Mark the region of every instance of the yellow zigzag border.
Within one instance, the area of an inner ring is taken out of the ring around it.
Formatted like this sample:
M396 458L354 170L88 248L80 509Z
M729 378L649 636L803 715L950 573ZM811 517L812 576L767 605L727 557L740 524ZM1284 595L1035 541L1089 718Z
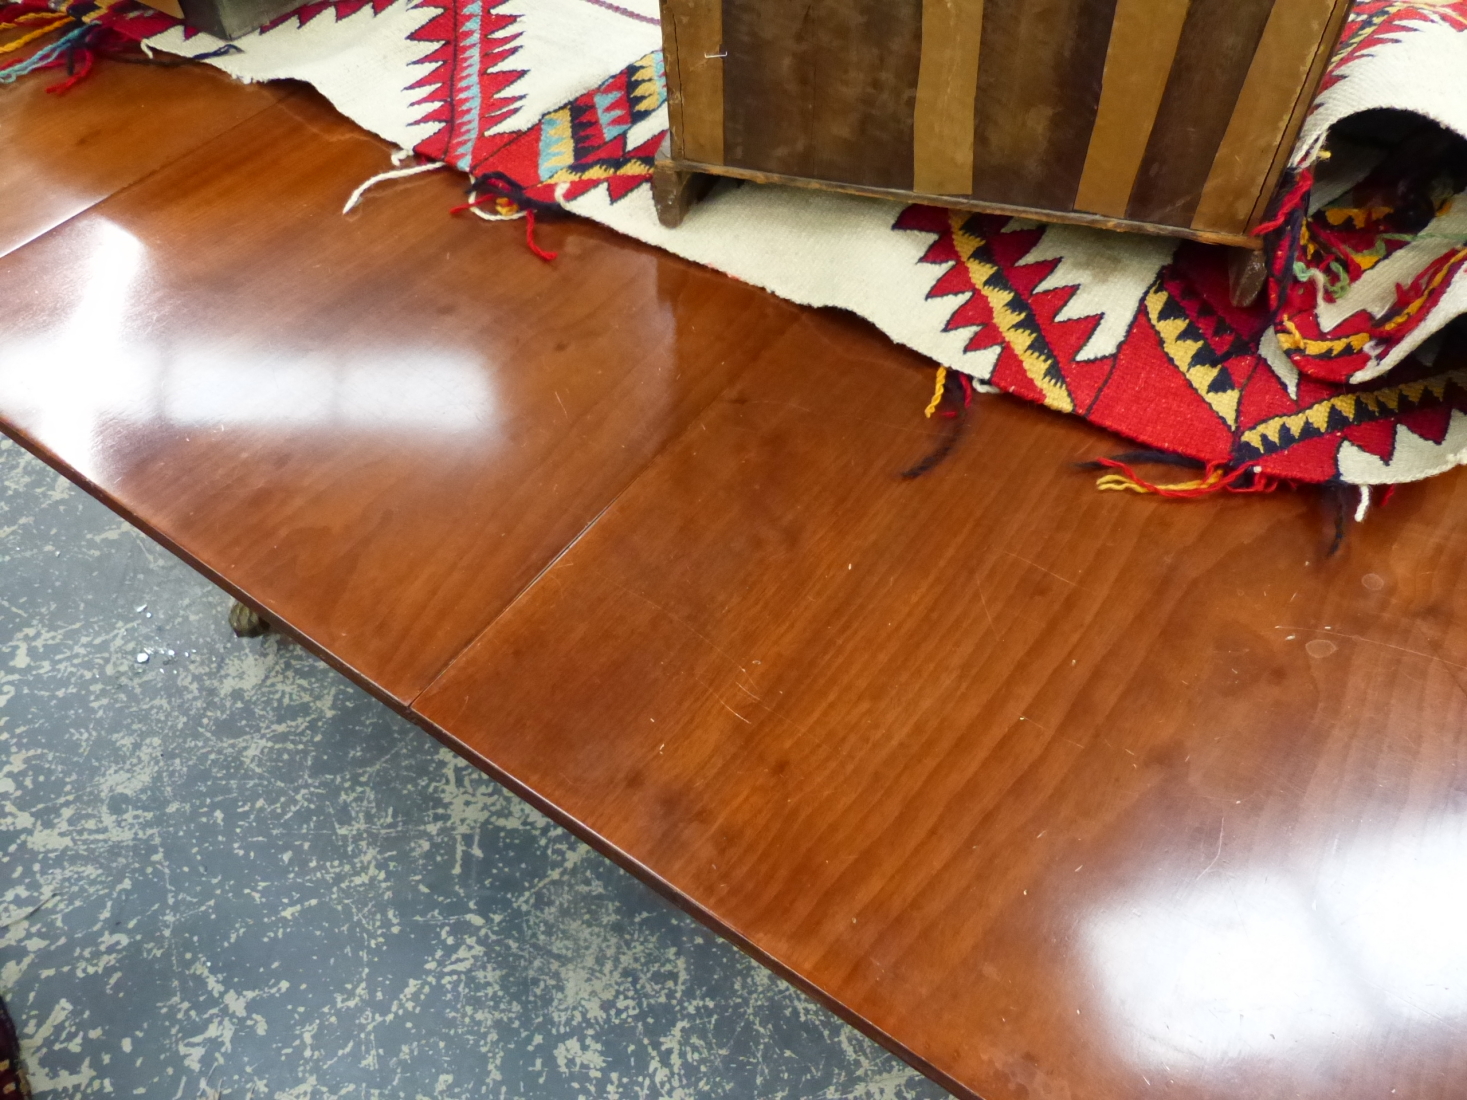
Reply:
M1075 413L1075 406L1058 361L1044 339L1037 319L1019 294L1013 289L997 266L978 254L987 241L966 229L973 215L958 211L949 211L954 245L975 286L988 303L999 331L1007 345L1019 358L1027 375L1041 391L1046 406L1064 413Z
M1148 318L1159 337L1166 355L1183 375L1194 390L1231 429L1236 428L1241 393L1235 385L1224 391L1212 392L1211 386L1227 364L1219 361L1198 363L1199 353L1206 349L1211 356L1211 347L1188 315L1169 319L1162 316L1163 307L1176 299L1161 284L1159 278L1145 296L1145 307Z
M1332 414L1342 416L1352 426L1411 411L1420 406L1428 395L1438 402L1444 401L1448 387L1454 384L1467 391L1467 370L1457 370L1426 379L1377 390L1338 394L1301 411L1265 420L1242 434L1238 448L1252 451L1243 461L1273 453L1304 439L1313 438L1341 429L1329 427ZM1283 437L1285 430L1293 437L1286 442Z

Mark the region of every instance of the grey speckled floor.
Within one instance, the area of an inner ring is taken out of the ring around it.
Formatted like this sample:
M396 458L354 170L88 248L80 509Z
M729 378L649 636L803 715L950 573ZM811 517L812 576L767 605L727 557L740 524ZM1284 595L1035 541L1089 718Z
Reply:
M946 1095L708 932L302 651L271 638L241 643L228 634L224 595L12 444L0 442L0 990L17 1018L41 1097L136 1095L162 1100L471 1097L910 1100Z

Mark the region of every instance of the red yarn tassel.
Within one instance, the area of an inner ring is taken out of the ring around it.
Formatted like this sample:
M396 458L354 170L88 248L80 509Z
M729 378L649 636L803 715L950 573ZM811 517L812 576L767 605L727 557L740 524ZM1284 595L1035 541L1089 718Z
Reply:
M90 49L84 47L78 50L74 69L67 78L62 81L47 87L45 92L59 95L64 94L87 77L92 70L94 63L94 52Z
M526 226L526 242L528 249L537 257L546 263L556 260L558 253L543 249L535 240L535 213L533 207L525 206L521 208L503 194L491 193L452 207L448 213L454 215L475 208L486 203L508 203L511 207L522 209ZM500 215L512 217L512 213Z
M535 214L533 208L525 207L526 242L530 251L544 262L551 262L557 258L558 253L545 250L538 245L534 237L535 225Z
M1260 224L1250 231L1251 236L1261 237L1280 228L1299 206L1306 201L1309 193L1313 190L1314 176L1312 169L1304 169L1299 174L1290 191L1278 204L1272 217Z
M1126 491L1172 499L1195 499L1223 492L1247 493L1270 492L1278 487L1278 481L1247 466L1234 467L1230 472L1224 462L1209 463L1201 477L1193 481L1159 485L1143 479L1126 463L1111 458L1100 458L1097 464L1117 472L1104 475L1097 480L1097 487L1103 490ZM1239 484L1251 474L1253 479L1247 485Z

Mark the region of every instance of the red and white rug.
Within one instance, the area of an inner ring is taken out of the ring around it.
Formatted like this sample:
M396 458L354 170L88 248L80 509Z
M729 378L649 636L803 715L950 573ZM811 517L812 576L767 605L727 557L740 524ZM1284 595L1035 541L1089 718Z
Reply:
M82 0L65 10L173 54L200 57L246 81L293 77L311 82L347 116L428 162L444 162L472 176L476 195L512 194L522 203L552 203L801 303L854 310L900 342L986 386L1080 416L1141 444L1208 463L1202 487L1261 488L1278 480L1376 485L1421 479L1467 461L1467 340L1444 328L1467 309L1467 206L1458 197L1467 183L1467 0L1359 1L1299 145L1267 246L1271 272L1268 300L1243 310L1229 304L1224 251L1208 246L770 186L722 186L673 231L656 220L648 180L667 121L657 0L321 0L227 47L130 0Z

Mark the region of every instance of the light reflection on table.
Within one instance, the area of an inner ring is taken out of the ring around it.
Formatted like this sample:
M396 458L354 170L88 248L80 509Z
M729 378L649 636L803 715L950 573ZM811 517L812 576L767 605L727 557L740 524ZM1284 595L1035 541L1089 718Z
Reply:
M1224 824L1217 859L1191 882L1160 880L1141 894L1117 899L1089 919L1086 938L1090 959L1099 976L1119 1045L1141 1069L1183 1075L1233 1060L1320 1058L1365 1036L1415 1019L1457 1029L1467 1011L1467 816L1439 818L1417 833L1336 841L1313 880L1288 866L1229 868Z
M494 401L485 370L471 356L424 349L326 347L291 349L284 343L265 351L233 345L201 331L190 341L150 339L146 319L136 316L135 287L147 272L147 249L133 234L100 219L93 228L90 252L79 264L74 307L53 327L0 343L0 403L89 477L99 477L97 436L108 424L158 422L181 427L268 426L411 433L415 445L460 433L492 434Z

